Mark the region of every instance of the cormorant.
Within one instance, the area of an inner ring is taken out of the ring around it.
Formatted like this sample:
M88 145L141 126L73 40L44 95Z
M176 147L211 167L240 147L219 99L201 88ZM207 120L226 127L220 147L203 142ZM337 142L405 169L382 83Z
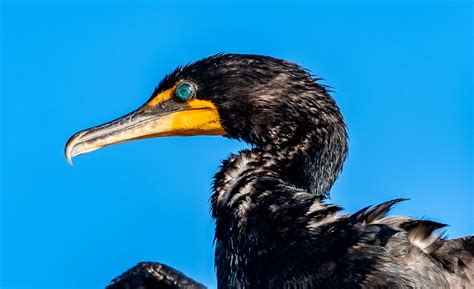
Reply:
M435 231L445 226L433 221L386 215L393 205L403 200L397 199L364 208L353 214L341 214L339 206L327 203L326 196L342 168L348 148L346 127L340 110L326 88L306 70L294 63L266 56L234 54L218 54L178 68L162 80L146 103L133 112L108 123L78 132L68 142L65 149L67 159L113 144L139 139L164 136L219 135L248 142L251 148L232 155L222 163L221 170L215 176L211 201L212 215L215 220L215 263L219 288L474 288L474 236L448 240ZM204 288L204 286L162 263L140 263L114 280L108 288Z

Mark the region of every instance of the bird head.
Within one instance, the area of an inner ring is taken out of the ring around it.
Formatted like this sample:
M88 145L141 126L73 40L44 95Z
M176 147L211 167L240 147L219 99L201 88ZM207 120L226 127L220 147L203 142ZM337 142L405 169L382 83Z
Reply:
M335 102L322 86L316 83L316 79L311 76L308 71L293 63L267 56L232 54L218 54L178 68L164 78L157 87L148 101L136 110L110 122L78 132L69 139L65 149L66 158L71 163L74 156L84 154L109 145L140 139L167 136L222 135L230 138L241 139L255 146L268 147L283 146L294 141L309 131L319 130L326 133L335 130L345 130L343 121Z

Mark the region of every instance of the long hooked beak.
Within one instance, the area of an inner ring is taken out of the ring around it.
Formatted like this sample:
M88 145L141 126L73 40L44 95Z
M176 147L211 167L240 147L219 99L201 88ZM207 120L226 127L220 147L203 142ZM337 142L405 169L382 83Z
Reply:
M179 102L173 99L174 91L174 87L161 93L152 98L144 105L138 109L110 122L77 132L68 141L65 148L65 155L68 162L72 165L72 161L73 157L91 152L103 147L133 140L165 136L221 135L227 134L221 125L218 112L214 104L210 101L194 99L184 102Z

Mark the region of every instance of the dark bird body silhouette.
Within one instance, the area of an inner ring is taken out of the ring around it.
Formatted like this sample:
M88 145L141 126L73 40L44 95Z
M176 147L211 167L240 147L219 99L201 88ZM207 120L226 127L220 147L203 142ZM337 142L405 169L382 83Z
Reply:
M445 226L437 222L386 215L393 205L404 200L398 199L365 208L353 214L340 214L341 208L326 202L326 197L342 168L347 152L347 133L343 118L335 102L326 89L308 71L293 63L270 57L254 55L219 54L178 68L162 80L147 103L125 116L106 124L79 132L70 139L66 147L66 155L69 161L73 157L111 144L137 139L162 136L221 135L249 143L252 148L232 155L222 163L221 170L215 175L211 203L212 214L215 221L215 263L219 288L466 288L474 288L474 236L447 240L437 230ZM141 263L113 280L109 288L205 288L202 284L161 263Z

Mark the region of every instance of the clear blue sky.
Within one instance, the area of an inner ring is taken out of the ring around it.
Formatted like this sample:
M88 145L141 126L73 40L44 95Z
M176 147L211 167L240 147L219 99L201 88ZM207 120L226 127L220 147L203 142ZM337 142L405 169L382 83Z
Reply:
M135 4L128 2L20 2L3 1L1 20L1 216L0 287L4 289L23 288L101 288L113 277L139 261L160 261L176 267L205 284L215 287L213 263L213 226L208 207L211 178L218 168L220 160L246 145L218 137L168 138L147 140L110 147L76 159L74 168L68 165L63 155L63 148L69 136L81 129L102 123L134 109L148 98L161 77L176 66L220 51L271 55L294 61L312 70L336 91L334 95L346 118L350 135L350 155L343 172L332 192L333 201L352 211L396 197L406 197L412 200L396 207L395 213L430 218L450 225L447 231L451 238L474 233L473 192L473 102L472 7L469 2L400 4L353 3L293 4L248 1L244 4L197 4L193 2L174 4L152 1Z

